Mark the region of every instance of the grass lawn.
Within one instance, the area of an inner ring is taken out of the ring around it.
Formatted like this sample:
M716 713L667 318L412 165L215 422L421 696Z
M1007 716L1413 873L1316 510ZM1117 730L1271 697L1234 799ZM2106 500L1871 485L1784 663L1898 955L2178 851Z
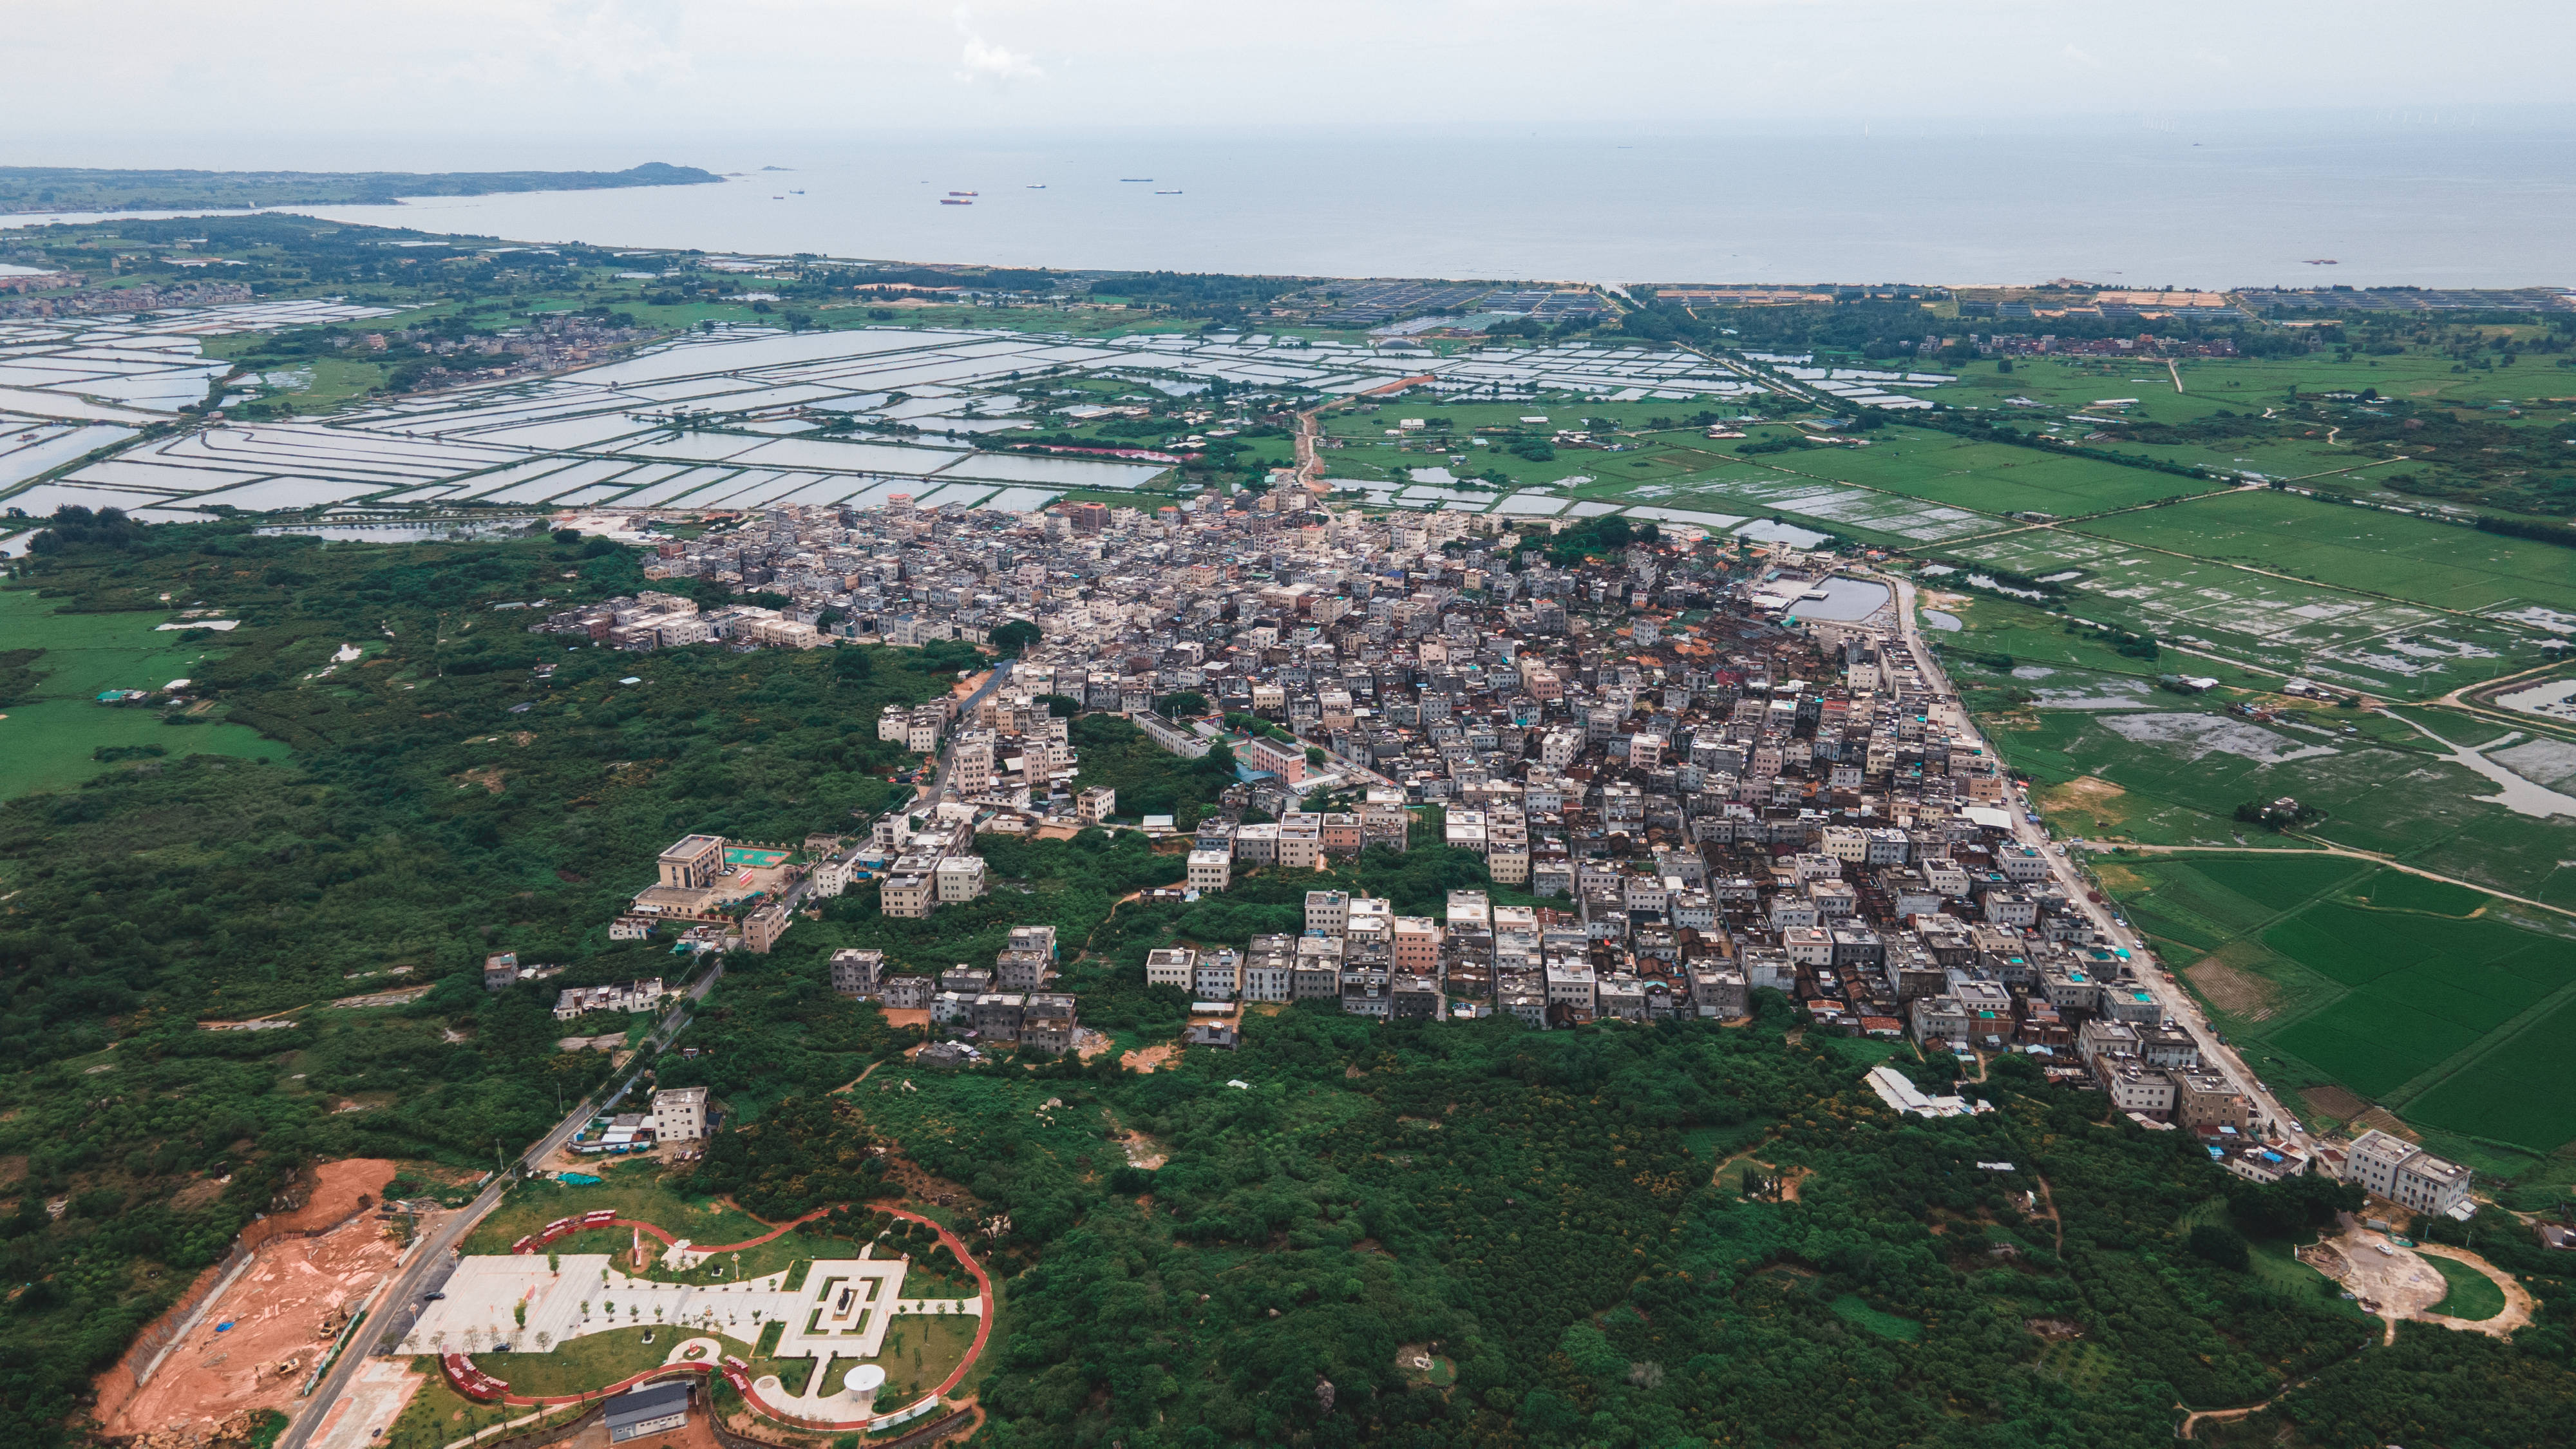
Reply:
M486 1353L475 1356L475 1364L508 1383L515 1394L549 1396L592 1392L664 1363L674 1346L686 1338L716 1336L730 1354L745 1354L749 1344L698 1328L664 1324L624 1328L579 1336L555 1345L547 1352Z
M1818 476L1917 496L1993 514L2039 512L2068 517L2210 492L2225 485L2080 457L2055 455L2037 448L1965 440L1934 430L1891 427L1870 435L1870 448L1766 456Z
M1919 1340L1924 1329L1921 1323L1873 1308L1857 1295L1845 1294L1835 1299L1830 1306L1835 1315L1855 1327L1884 1338L1911 1343Z
M2507 1304L2504 1292L2493 1280L2468 1265L2445 1257L2423 1254L2424 1259L2437 1269L2449 1285L2449 1291L2430 1311L2471 1322L2484 1321L2503 1312Z
M2399 597L2445 609L2479 611L2535 603L2564 612L2576 611L2576 555L2557 545L2498 536L2465 527L2387 512L2327 503L2287 493L2257 490L2232 492L2082 525L2083 532L2224 561L2240 562L2333 585Z
M957 1366L972 1347L980 1319L974 1315L905 1315L894 1320L877 1361L887 1372L888 1382L878 1399L885 1404L908 1403L937 1387Z
M708 1197L687 1194L665 1185L658 1163L633 1161L593 1170L604 1177L597 1185L570 1185L539 1179L516 1187L461 1245L463 1253L507 1253L518 1238L540 1231L550 1220L610 1208L631 1221L650 1222L676 1237L710 1245L743 1241L768 1232L772 1226ZM624 1248L628 1235L622 1230L613 1234L616 1248Z
M2361 1309L2356 1302L2343 1299L2341 1285L2296 1258L2291 1244L2278 1239L2253 1242L2249 1269L2257 1279L2297 1301L2322 1306L2327 1311L2366 1321L2376 1321L2376 1317Z
M411 1368L426 1379L378 1443L385 1449L438 1449L477 1430L536 1412L526 1407L478 1404L455 1393L445 1380L435 1358L424 1356L412 1359ZM567 1422L584 1411L577 1404L550 1412L554 1423Z
M30 667L38 674L29 698L0 707L0 799L70 788L113 770L196 753L280 762L290 758L289 748L245 726L219 722L165 725L161 709L137 705L101 706L93 698L105 689L155 689L195 673L202 662L226 652L219 635L184 643L179 632L159 632L156 626L172 617L161 611L81 614L58 612L60 601L42 599L34 589L0 590L0 652L43 649ZM129 761L99 761L95 754L111 747L166 752Z

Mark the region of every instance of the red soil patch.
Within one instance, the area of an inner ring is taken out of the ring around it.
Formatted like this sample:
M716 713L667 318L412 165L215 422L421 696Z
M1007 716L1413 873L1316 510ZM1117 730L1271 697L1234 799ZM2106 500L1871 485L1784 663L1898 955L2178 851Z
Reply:
M301 1380L365 1296L390 1271L401 1251L378 1220L362 1213L361 1200L376 1202L398 1167L391 1160L357 1159L321 1165L303 1187L301 1203L253 1224L246 1236L267 1238L244 1270L140 1389L121 1393L145 1362L121 1365L100 1380L101 1431L110 1436L142 1435L161 1429L207 1428L240 1411L265 1408L291 1409Z

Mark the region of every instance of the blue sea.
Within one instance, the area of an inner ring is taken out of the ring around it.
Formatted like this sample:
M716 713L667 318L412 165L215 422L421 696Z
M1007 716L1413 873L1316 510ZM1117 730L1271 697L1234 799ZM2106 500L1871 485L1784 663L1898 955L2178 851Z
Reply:
M2575 284L2564 239L2576 226L2576 127L2419 125L2391 117L2340 122L2210 121L1980 133L1954 126L1893 134L1884 125L1808 135L1783 127L1692 135L1343 133L974 139L662 138L556 145L311 144L104 163L384 169L614 168L655 159L732 174L723 185L427 199L399 206L296 208L327 217L531 241L1021 266L1590 281L2033 283L2063 276L2126 287L2376 285L2484 287Z

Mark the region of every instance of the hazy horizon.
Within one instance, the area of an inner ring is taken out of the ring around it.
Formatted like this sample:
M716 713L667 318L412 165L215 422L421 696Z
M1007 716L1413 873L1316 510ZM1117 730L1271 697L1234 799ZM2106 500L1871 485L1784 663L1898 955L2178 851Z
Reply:
M573 147L595 140L707 130L859 134L1044 133L1132 126L1223 131L1304 126L1679 129L1783 122L1823 130L1942 117L1964 124L2078 126L2108 118L2264 111L2422 114L2519 104L2513 77L2563 74L2576 59L2576 26L2530 0L2459 0L2430 24L2422 7L2372 0L2316 9L2184 0L2146 11L2057 0L1636 0L1608 5L1542 0L1386 4L1317 0L1295 7L1110 0L1074 7L1028 0L934 7L877 0L754 0L717 7L666 0L380 0L360 9L313 0L245 0L223 8L139 0L119 10L111 39L79 8L25 8L0 42L12 73L0 110L12 150L70 154L128 135L208 133L332 139L419 133ZM2510 73L2501 66L2498 36L2510 36Z

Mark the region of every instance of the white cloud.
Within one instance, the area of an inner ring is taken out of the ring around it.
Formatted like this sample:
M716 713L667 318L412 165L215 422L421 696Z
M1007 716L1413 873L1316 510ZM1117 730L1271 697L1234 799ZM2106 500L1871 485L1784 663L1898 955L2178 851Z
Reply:
M956 14L957 27L964 40L957 80L970 84L979 79L1013 80L1041 78L1045 73L1030 55L987 42L974 27L966 7L960 6Z

